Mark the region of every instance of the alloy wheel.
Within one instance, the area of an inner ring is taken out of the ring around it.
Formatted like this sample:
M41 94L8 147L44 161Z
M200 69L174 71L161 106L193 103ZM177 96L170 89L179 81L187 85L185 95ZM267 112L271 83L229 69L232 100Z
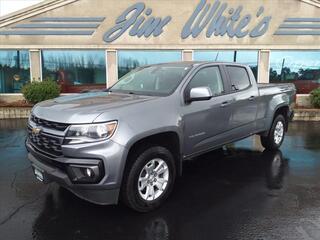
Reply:
M138 182L138 191L143 200L152 201L160 197L166 189L168 184L169 176L169 169L167 163L163 159L157 158L151 160L145 164L139 175Z
M283 138L284 134L284 124L280 121L278 121L275 128L274 133L274 141L277 145L280 144Z

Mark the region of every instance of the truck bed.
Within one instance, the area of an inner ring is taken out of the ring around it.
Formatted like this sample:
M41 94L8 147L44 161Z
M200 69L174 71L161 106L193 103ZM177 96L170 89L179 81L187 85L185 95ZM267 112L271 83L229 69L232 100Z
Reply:
M266 83L261 83L257 84L260 96L269 95L275 95L277 94L286 92L286 93L290 92L289 96L290 95L294 95L296 91L295 85L291 83L281 83L277 84L273 83L274 84Z

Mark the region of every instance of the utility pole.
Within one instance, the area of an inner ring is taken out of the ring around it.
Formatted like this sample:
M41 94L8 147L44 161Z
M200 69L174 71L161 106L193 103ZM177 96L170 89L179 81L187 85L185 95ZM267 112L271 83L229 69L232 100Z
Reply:
M283 58L281 69L280 78L281 82L282 81L284 80L284 70L285 58Z

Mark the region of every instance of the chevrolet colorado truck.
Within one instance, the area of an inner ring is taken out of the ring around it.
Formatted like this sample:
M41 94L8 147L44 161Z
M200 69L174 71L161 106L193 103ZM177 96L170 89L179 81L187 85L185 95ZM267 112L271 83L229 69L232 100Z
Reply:
M35 104L28 122L28 136L26 142L28 153L36 178L46 183L53 181L85 200L98 204L117 204L119 199L132 209L142 212L150 211L160 206L168 197L173 188L176 176L181 175L183 161L255 134L260 135L262 145L267 149L276 149L281 146L290 121L293 116L293 107L296 91L293 84L257 84L250 68L241 64L210 62L182 62L151 65L137 68L123 77L110 88L99 92L91 92L69 96L65 96Z

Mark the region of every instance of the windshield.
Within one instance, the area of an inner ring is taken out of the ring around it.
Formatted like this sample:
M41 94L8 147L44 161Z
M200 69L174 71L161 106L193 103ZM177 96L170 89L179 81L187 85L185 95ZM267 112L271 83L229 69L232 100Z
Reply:
M192 66L180 65L175 66L161 65L155 65L153 66L149 66L136 69L130 72L121 78L109 91L114 92L121 92L133 94L150 95L154 95L163 96L171 94L178 86L191 67Z

